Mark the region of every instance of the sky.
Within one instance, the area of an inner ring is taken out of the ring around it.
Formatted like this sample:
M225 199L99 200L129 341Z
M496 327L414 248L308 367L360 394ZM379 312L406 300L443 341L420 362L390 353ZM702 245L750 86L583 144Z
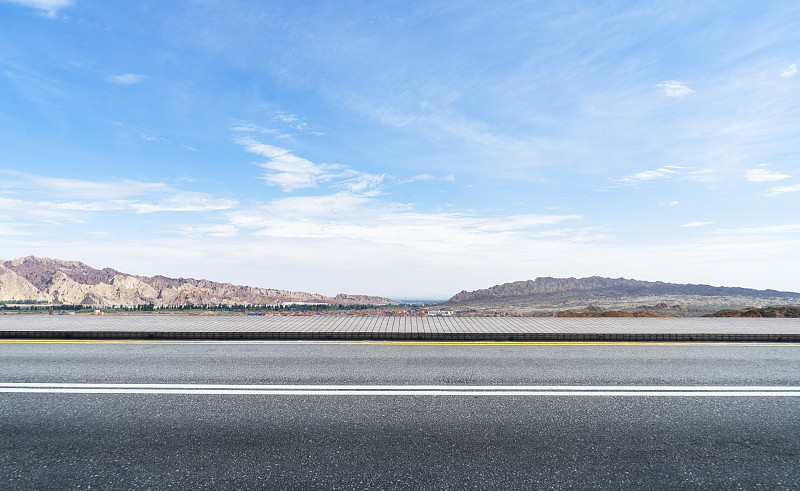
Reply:
M404 298L447 298L458 292L539 277L606 277L800 291L800 5L797 1L396 1L202 1L0 0L0 260L32 255L79 261L132 274L186 277L331 295L341 292Z

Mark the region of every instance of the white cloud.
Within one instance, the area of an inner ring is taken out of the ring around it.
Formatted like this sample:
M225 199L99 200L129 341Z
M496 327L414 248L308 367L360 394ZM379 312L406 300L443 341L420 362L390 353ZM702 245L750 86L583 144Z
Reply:
M657 169L650 170L639 172L622 178L610 180L613 182L633 185L652 182L659 180L677 179L700 182L715 182L717 170L712 169L687 167L672 165L668 165Z
M662 179L669 179L680 174L678 167L666 166L658 169L639 172L632 175L615 180L615 182L630 183L636 184L637 183L647 182Z
M249 228L265 228L284 220L293 221L301 221L310 223L321 218L339 217L341 218L354 214L359 210L371 208L362 205L373 202L370 198L345 192L341 192L332 195L320 196L303 196L284 198L270 202L231 212L228 216L232 224L238 227Z
M38 201L4 198L0 198L0 213L17 219L26 218L49 223L72 222L76 223L83 222L89 213L126 210L139 213L174 212L200 212L224 210L229 210L237 205L236 200L214 199L202 193L177 192L152 203L134 200L75 201L71 200L49 201Z
M47 223L59 223L68 222L75 223L82 222L82 216L84 215L75 209L79 207L79 203L63 202L31 201L18 199L0 198L0 216L12 217L16 219L31 219Z
M690 88L684 82L674 81L665 81L661 83L655 86L659 88L669 97L682 97L690 94L695 91Z
M268 161L258 163L258 165L273 172L265 174L262 178L270 184L280 186L284 191L288 192L300 189L314 187L321 183L339 179L343 185L354 192L361 192L375 187L383 180L384 176L362 173L338 164L316 164L306 159L293 155L291 151L284 148L261 143L250 138L240 138L235 141L244 147L247 152L266 157Z
M203 193L191 192L179 192L166 197L160 200L156 203L131 203L129 207L139 213L174 212L198 212L224 210L229 210L237 205L237 201L225 199L215 199Z
M140 137L144 140L149 142L162 143L167 143L168 141L169 140L145 133L140 133Z
M787 193L800 191L800 184L789 186L779 186L770 188L766 191L765 196L775 196Z
M293 132L298 132L303 135L320 136L325 136L324 132L309 130L308 124L298 116L287 112L278 110L273 113L272 117L272 121L283 128L280 130L268 128L246 121L235 121L231 128L234 132L247 133L257 133L273 135L276 139L293 141L296 135Z
M237 132L251 132L267 134L273 134L277 133L277 130L265 128L245 121L238 121L231 129Z
M705 221L693 221L680 226L683 227L697 227L710 225L714 223L715 222Z
M777 172L769 171L763 168L762 168L748 170L745 174L746 180L753 182L768 182L777 181L793 177L789 175Z
M105 182L91 181L67 178L59 178L47 177L13 171L0 170L0 173L19 178L17 181L6 180L2 183L3 187L24 190L29 193L35 191L63 199L111 200L157 193L163 193L172 191L164 183L127 180Z
M525 214L506 216L482 216L453 212L420 212L407 205L387 202L368 196L343 192L326 196L310 196L285 198L249 208L234 210L228 214L231 225L241 229L251 229L253 235L285 240L351 240L366 244L388 244L405 245L410 250L458 253L473 244L501 244L529 240L540 233L542 228L568 221L582 219L577 215L547 215ZM587 240L586 232L573 234L581 240Z
M72 0L1 0L10 3L14 3L41 11L49 18L55 18L59 9L72 5Z
M791 64L787 69L783 70L780 74L781 77L786 78L790 78L794 76L798 71L796 64Z
M308 129L307 122L301 121L299 117L293 114L282 111L275 111L273 118L274 120L280 122L293 129L302 131Z
M377 174L359 173L355 176L340 183L349 191L353 193L360 193L369 192L378 188L385 178L385 174L375 175Z
M126 73L123 74L115 75L108 77L104 80L110 83L125 85L130 85L139 83L143 81L149 77L140 74Z
M45 177L11 171L0 171L19 180L7 179L1 182L0 186L18 191L14 196L25 195L26 199L0 198L0 212L18 219L25 217L50 223L67 222L83 222L89 213L112 211L132 211L138 213L177 212L202 212L224 210L229 210L239 204L234 200L214 198L204 193L184 191L166 186L164 183L156 183L127 180L108 182L98 182L74 179ZM44 197L39 200L30 197Z
M411 178L402 180L396 180L400 184L406 184L419 181L432 181L437 180L448 181L452 182L455 181L455 174L451 174L440 176L436 176L426 173L422 173L424 174L419 174Z

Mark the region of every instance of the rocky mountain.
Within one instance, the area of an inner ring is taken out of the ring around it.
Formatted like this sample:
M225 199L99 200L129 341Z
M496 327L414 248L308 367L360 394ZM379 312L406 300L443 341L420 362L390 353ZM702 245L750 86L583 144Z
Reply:
M698 284L679 284L593 276L585 278L562 278L542 277L531 280L508 283L470 292L462 291L451 298L444 304L450 307L464 306L502 309L519 312L528 312L554 310L592 305L602 308L635 309L645 304L666 307L658 310L671 310L682 315L689 315L726 308L800 303L800 293L730 287L720 287Z
M193 305L272 304L297 302L324 303L336 305L375 304L397 304L390 299L372 296L340 294L333 298L318 294L244 286L188 278L170 278L158 275L151 277L130 275L108 268L98 270L79 262L30 256L8 261L0 261L0 301L33 301L65 304L103 306L132 306L150 304L157 306Z

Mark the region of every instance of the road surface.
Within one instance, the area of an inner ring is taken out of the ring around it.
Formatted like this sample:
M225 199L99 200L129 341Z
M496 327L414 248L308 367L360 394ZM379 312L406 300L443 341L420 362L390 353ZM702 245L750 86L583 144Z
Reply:
M0 342L0 489L148 489L178 488L439 489L743 488L798 489L800 483L800 344L739 344L455 343L163 342Z

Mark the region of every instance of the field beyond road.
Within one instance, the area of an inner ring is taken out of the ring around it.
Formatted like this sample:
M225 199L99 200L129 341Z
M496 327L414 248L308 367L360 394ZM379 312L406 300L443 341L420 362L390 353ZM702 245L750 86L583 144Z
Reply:
M351 340L493 341L715 341L800 342L800 319L782 318L565 318L543 317L486 317L312 316L197 316L156 314L148 315L73 316L65 315L0 315L0 338L135 339L284 339Z

